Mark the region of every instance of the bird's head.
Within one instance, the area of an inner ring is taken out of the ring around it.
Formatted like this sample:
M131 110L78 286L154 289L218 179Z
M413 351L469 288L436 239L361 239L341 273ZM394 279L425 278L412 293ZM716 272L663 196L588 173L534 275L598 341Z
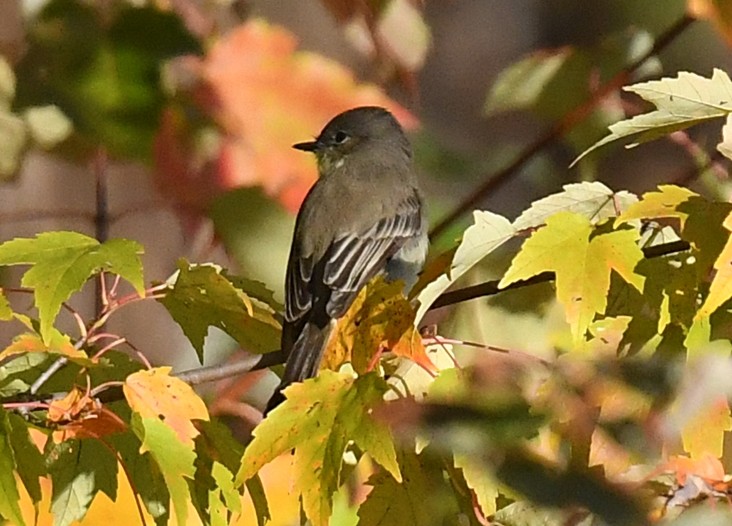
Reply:
M342 166L348 157L363 152L373 151L372 147L377 145L377 151L382 148L393 148L404 153L407 157L411 157L411 150L407 139L401 127L392 114L383 108L372 106L366 106L348 110L334 117L323 129L319 135L314 141L295 144L293 148L308 152L312 152L316 155L321 173L327 173Z

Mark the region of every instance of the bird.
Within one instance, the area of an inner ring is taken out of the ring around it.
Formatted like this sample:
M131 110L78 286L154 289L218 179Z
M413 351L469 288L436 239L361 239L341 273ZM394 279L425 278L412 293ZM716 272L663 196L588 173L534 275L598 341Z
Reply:
M345 314L363 287L377 275L383 275L387 281L403 280L406 294L416 282L428 252L427 222L410 143L399 123L388 110L376 106L361 106L338 114L328 122L314 141L295 144L293 148L315 154L320 175L307 194L297 215L285 279L285 305L281 347L286 359L284 372L279 385L266 406L265 416L285 400L283 390L292 383L301 382L317 375L329 337L337 320Z

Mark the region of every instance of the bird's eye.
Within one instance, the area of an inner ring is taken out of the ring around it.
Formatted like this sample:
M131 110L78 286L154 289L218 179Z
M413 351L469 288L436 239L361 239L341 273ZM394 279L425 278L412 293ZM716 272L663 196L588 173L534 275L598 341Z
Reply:
M349 135L342 131L337 131L334 137L334 140L336 144L342 144L346 142L349 138Z

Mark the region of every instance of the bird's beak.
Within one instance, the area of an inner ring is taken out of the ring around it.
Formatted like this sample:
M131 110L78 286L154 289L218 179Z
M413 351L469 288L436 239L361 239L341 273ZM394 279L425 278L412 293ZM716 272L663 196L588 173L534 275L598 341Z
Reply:
M306 142L294 144L292 147L296 149L308 152L315 152L320 148L321 144L317 141Z

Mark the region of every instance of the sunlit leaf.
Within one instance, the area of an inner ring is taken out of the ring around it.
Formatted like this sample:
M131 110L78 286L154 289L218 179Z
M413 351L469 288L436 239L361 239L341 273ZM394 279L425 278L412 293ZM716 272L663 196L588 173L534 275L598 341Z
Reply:
M502 288L514 282L524 280L546 271L553 271L556 275L557 297L564 307L567 320L571 326L575 346L584 340L586 331L596 315L605 313L610 282L610 274L613 269L638 290L642 291L645 278L634 272L635 267L644 257L637 243L640 234L635 230L620 230L596 235L591 238L592 226L588 218L569 212L561 212L546 220L546 226L538 230L526 241L498 286Z
M474 223L464 233L462 239L450 261L446 259L437 262L442 266L436 271L440 273L437 277L433 277L434 269L430 275L430 269L425 270L425 275L429 275L430 280L417 296L419 306L416 316L416 322L419 323L424 315L435 300L458 279L485 257L514 236L516 230L507 219L499 215L486 211L476 211L473 213Z
M636 196L626 191L614 192L599 181L567 184L563 186L563 191L535 201L514 221L513 226L516 230L541 227L551 215L564 211L576 213L584 216L594 225L612 217L616 217L639 200Z
M9 435L9 427L10 425L7 414L4 410L0 409L0 515L14 523L20 526L25 526L19 503L20 498L15 476L16 468L16 464Z
M76 349L67 336L52 328L48 343L44 343L39 335L32 333L24 333L15 337L10 345L0 352L0 359L9 357L15 355L34 352L49 353L64 356L75 361L80 364L91 365L92 363L85 352L80 350Z
M137 372L127 377L123 386L123 391L131 409L139 414L144 419L157 419L163 422L173 430L180 441L188 446L193 447L193 439L199 434L191 420L209 420L209 415L204 402L189 385L177 378L170 375L171 367L161 367Z
M727 240L725 245L714 264L714 267L717 271L710 286L708 294L703 304L697 313L696 317L698 318L711 315L715 311L724 303L732 297L732 234ZM723 225L726 229L732 231L732 214L724 221Z
M499 496L499 490L498 483L495 479L482 463L478 462L473 458L463 455L455 455L454 462L455 467L461 469L466 482L469 488L473 491L483 513L486 516L491 515L496 512L496 500Z
M649 113L642 114L609 126L610 134L588 149L573 162L574 164L591 152L609 143L626 138L634 138L630 147L646 142L712 119L724 117L732 111L732 82L727 74L719 69L715 69L711 79L705 78L693 73L681 71L677 78L667 78L626 86L625 90L636 94L655 105L657 109Z
M51 510L54 516L54 525L67 526L76 520L81 520L86 514L92 501L100 490L112 500L116 500L117 490L117 462L114 454L99 441L90 439L66 441L55 447L51 457L53 461L49 467L53 488Z
M402 293L403 283L399 281L388 283L382 278L377 278L363 288L345 315L339 320L334 336L330 338L325 353L322 367L337 370L342 363L350 361L357 373L362 374L374 369L380 349L392 352L396 355L408 358L431 371L436 371L434 366L427 355L420 335L414 325L414 310Z
M76 232L44 232L33 238L19 238L0 244L0 266L15 265L31 265L30 269L22 276L22 285L33 289L40 320L40 332L44 342L48 344L50 340L54 321L61 308L62 303L83 286L90 277L102 271L108 271L119 275L129 281L141 296L145 293L140 256L142 248L137 242L123 239L113 239L101 244L97 240Z
M691 197L698 196L695 192L683 187L672 185L660 185L657 191L648 192L643 195L641 200L623 211L616 221L616 224L637 219L652 219L668 217L677 217L681 222L681 226L683 227L688 214L678 210L679 205L688 201Z
M194 464L195 460L195 452L178 438L173 429L157 418L141 418L133 416L132 426L142 443L140 453L149 452L157 464L164 479L173 504L177 525L183 526L187 523L188 507L191 499L187 479L193 480L195 472Z
M387 387L383 379L374 373L356 378L350 375L324 370L315 378L291 386L285 390L286 401L276 408L253 432L254 438L245 451L236 479L240 484L251 477L263 466L279 455L294 449L295 461L295 488L301 495L305 514L317 526L326 525L332 508L332 496L338 486L344 452L349 441L353 441L359 449L367 453L397 480L401 480L393 442L387 427L372 417L372 408L382 400Z

